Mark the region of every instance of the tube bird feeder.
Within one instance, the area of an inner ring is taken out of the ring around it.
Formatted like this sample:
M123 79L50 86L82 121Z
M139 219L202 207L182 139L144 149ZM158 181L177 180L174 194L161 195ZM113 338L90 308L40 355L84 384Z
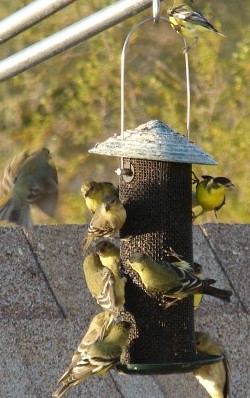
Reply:
M127 220L120 232L121 246L121 259L128 281L126 287L126 299L125 308L135 321L135 328L127 351L118 369L125 373L137 373L142 374L188 372L204 364L212 363L221 360L222 356L211 356L201 357L197 355L194 328L193 296L186 298L171 306L171 299L166 303L156 294L148 294L139 280L127 264L127 260L134 251L144 252L157 261L169 261L169 247L189 262L193 264L192 221L192 163L214 165L218 163L192 142L188 141L187 137L175 132L161 121L155 120L141 125L133 130L125 130L123 140L119 134L109 138L104 143L97 143L95 147L89 151L91 153L122 157L124 166L120 174L119 188L120 198L127 211Z

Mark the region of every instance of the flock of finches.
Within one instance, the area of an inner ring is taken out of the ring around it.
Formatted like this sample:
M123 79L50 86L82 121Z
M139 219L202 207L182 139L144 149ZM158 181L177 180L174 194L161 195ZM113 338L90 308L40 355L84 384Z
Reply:
M102 238L113 237L119 232L126 220L126 210L119 198L118 188L109 182L101 182L89 181L82 186L81 191L92 217L83 245L84 251L96 240L94 247L84 259L83 268L87 286L92 296L103 310L93 318L87 331L74 354L70 365L59 381L59 388L53 393L53 397L59 398L71 387L93 375L103 375L110 369L118 364L127 344L131 328L130 324L122 318L125 302L125 290L126 278L122 273L120 261L120 250L110 240ZM32 221L30 211L31 205L35 205L41 210L52 217L56 209L58 194L58 184L56 167L52 162L50 153L47 147L31 153L24 152L16 157L4 170L0 183L0 194L8 197L0 208L0 219L20 225L26 229L32 227ZM146 253L134 252L129 259L127 265L139 278L146 291L155 293L178 301L190 295L194 295L194 307L197 308L203 295L210 295L229 302L232 292L211 286L217 281L213 279L202 279L201 274L201 267L198 263L193 267L177 255L175 262L157 262L150 258ZM198 205L201 210L194 218L207 211L217 212L225 203L225 191L233 187L232 181L224 177L203 176L200 181L193 172L193 183L195 187L193 194L193 211ZM219 397L224 398L229 396L228 366L224 355L223 360L216 364L203 366L193 373L213 398ZM196 332L197 351L218 355L223 354L223 350L206 333Z
M58 389L51 396L59 398L71 387L93 375L103 375L118 364L128 342L131 325L122 319L125 302L125 289L126 279L123 275L120 266L120 251L111 241L104 239L116 235L126 221L126 210L119 199L118 188L108 182L96 182L92 181L84 184L81 189L86 205L93 215L83 245L85 251L95 239L97 242L91 252L84 258L83 269L87 286L92 296L101 307L103 311L94 316L87 331L72 358L71 363L59 381ZM16 157L5 169L0 184L0 195L9 197L0 208L0 220L18 224L26 229L33 226L30 210L31 205L35 205L49 216L53 216L56 210L58 195L58 185L57 172L47 147L31 153L26 151ZM194 294L194 307L197 308L204 293L229 302L232 292L211 286L217 281L213 279L202 279L200 266L194 268L188 263L177 256L177 262L156 262L145 253L135 252L130 257L127 264L138 276L147 292L153 292L177 301ZM203 366L193 372L195 376L204 387L212 398L229 398L229 370L225 355L221 347L206 333L196 332L197 352L223 356L223 360L215 364ZM228 178L204 175L200 181L193 172L193 183L195 187L193 194L193 220L205 212L212 211L216 213L225 203L225 192L234 186ZM221 34L195 7L193 1L188 1L167 11L171 26L181 35L192 39L191 45L197 41L200 32L208 30ZM199 214L195 213L196 209L200 209Z

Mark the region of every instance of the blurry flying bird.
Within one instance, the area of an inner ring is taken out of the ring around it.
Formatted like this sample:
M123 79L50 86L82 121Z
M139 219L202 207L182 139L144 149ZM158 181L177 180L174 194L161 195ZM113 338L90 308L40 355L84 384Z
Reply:
M12 191L15 181L19 173L22 166L29 156L30 156L28 151L23 151L14 158L11 162L11 163L6 166L0 180L0 196L4 196L8 194Z
M30 205L36 205L40 210L52 217L56 209L58 197L58 185L57 172L55 167L51 160L50 151L46 148L42 149L31 153L25 152L15 158L5 169L1 180L0 189L0 194L10 194L8 200L0 208L0 220L4 220L18 224L26 228L32 227L32 221L30 211Z

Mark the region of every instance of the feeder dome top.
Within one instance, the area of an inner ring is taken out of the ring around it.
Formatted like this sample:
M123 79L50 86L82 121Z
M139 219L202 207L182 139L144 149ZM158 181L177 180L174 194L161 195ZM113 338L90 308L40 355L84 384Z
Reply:
M105 141L97 144L91 149L88 151L91 153L129 158L153 160L186 163L199 164L216 165L217 163L213 158L192 142L185 136L179 133L177 133L160 120L153 120L139 126L133 130L126 130L124 133L124 139L122 139L120 134L116 134Z

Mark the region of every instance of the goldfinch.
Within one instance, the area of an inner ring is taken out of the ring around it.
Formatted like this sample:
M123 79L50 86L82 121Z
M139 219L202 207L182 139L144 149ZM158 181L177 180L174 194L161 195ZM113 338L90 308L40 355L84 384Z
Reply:
M216 217L217 217L217 213L222 207L225 203L225 195L227 190L232 190L234 186L231 180L225 177L214 177L203 174L201 182L193 173L194 177L193 182L196 183L196 189L193 194L192 203L192 207L194 208L201 205L202 211L198 214L194 214L192 219L195 219L201 215L208 211L214 211Z
M106 311L114 317L118 316L121 310L123 310L123 305L125 300L124 295L124 289L116 288L117 280L111 270L103 266L97 253L91 252L85 259L83 263L83 269L87 286L92 296L105 312Z
M178 300L182 299L190 295L201 294L209 295L229 302L232 292L216 288L210 285L216 282L214 279L206 279L202 280L192 273L183 268L167 262L161 263L152 260L150 257L143 253L134 252L128 261L128 263L132 269L137 272L143 284L148 291L154 293L159 293L167 297L174 298Z
M121 356L126 346L130 331L130 323L123 321L121 322L112 324L108 333L103 340L98 340L89 345L86 351L80 352L78 354L74 354L71 364L59 381L58 384L62 384L58 388L52 395L55 398L61 398L70 387L76 385L94 375L103 375L109 371L113 367L118 364Z
M206 389L211 398L230 398L229 371L229 367L227 359L225 353L219 345L206 333L200 332L196 332L196 339L197 351L200 353L214 355L223 355L224 359L217 363L212 364L203 366L192 372L202 386Z
M118 188L113 185L112 183L108 182L102 182L91 181L84 183L81 188L81 191L86 203L87 208L94 214L97 209L107 196L116 196L118 199L119 195Z
M125 286L127 281L126 277L122 276L120 268L120 250L111 242L106 240L102 240L96 244L94 250L98 255L103 266L107 267L112 273L114 277L114 290L115 302L116 306L122 310L124 306L125 302Z
M168 10L167 12L170 23L173 29L177 31L181 35L187 38L192 38L193 40L191 45L195 43L198 39L200 33L207 31L211 31L216 33L222 36L225 36L215 28L194 5L193 1L186 1L186 4L182 4Z
M110 237L115 235L121 228L125 222L126 218L126 211L120 200L116 196L112 196L106 198L100 205L93 216L89 226L87 236L83 243L83 250L87 250L92 241L96 238L103 237Z

